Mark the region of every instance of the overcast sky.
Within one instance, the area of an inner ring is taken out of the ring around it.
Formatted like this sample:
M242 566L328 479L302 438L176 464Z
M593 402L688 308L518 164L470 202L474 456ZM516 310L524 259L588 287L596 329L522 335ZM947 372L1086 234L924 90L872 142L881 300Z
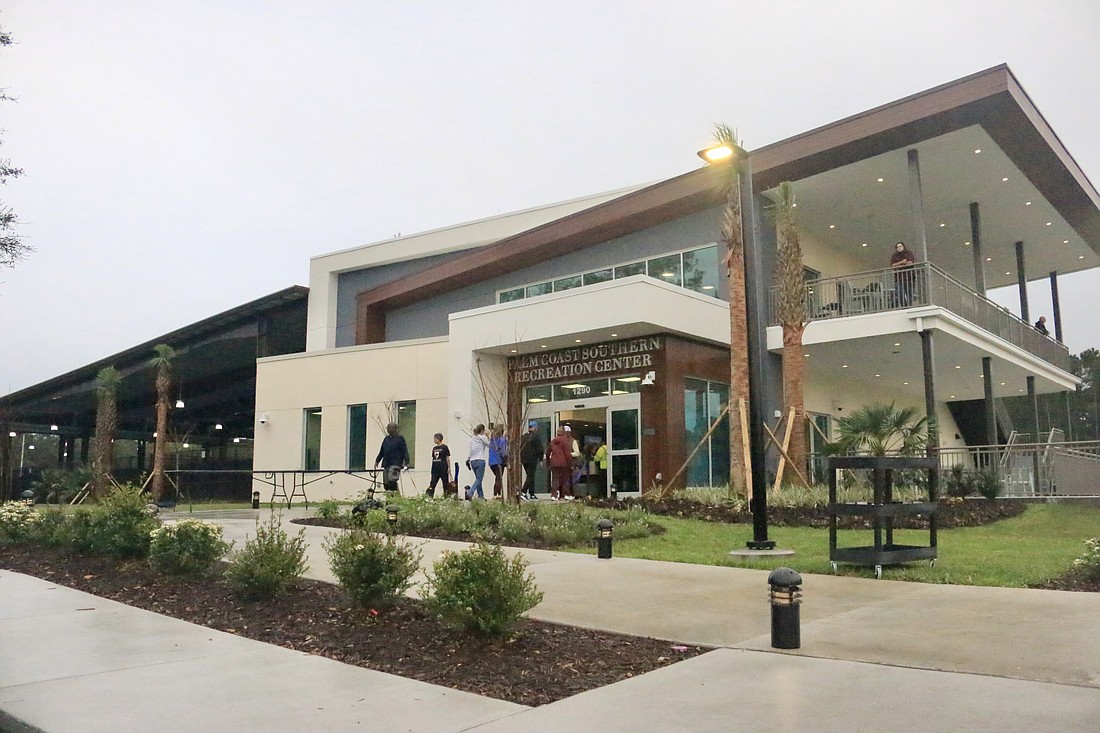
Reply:
M681 174L698 166L695 151L707 143L716 121L733 125L749 150L999 64L1007 63L1086 174L1100 183L1100 1L748 2L733 0L352 1L212 0L7 0L0 10L0 22L18 42L0 52L0 85L19 101L0 106L3 154L27 172L0 189L0 198L24 220L19 230L37 251L13 269L0 269L0 394L21 389L284 287L308 282L308 257L365 243ZM1074 353L1100 344L1095 321L1100 273L1060 279L1067 344ZM1032 312L1050 313L1048 288L1041 283L1031 286Z

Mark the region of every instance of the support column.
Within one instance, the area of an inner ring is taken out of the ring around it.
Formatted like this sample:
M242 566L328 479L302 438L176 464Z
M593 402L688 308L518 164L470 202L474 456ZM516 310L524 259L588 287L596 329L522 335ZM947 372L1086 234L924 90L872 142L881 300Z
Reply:
M1064 343L1063 338L1063 331L1058 288L1057 271L1051 271L1049 274L1054 323L1055 327L1055 338L1060 343Z
M1033 489L1034 493L1038 494L1041 488L1040 473L1040 464L1039 449L1038 445L1041 441L1041 433L1039 421L1039 407L1035 384L1035 376L1026 376L1027 394L1032 406L1034 433L1034 438L1032 442L1036 445L1032 451Z
M928 442L929 449L938 448L938 427L935 420L934 347L932 332L926 329L918 332L921 340L926 414L929 421Z
M11 430L10 425L7 421L0 421L0 503L12 498L11 493L11 483L13 468L11 459L12 453L12 443L14 439L10 434Z
M1026 267L1024 251L1024 245L1022 241L1015 242L1015 248L1017 271L1017 280L1019 292L1021 319L1027 323L1031 323L1027 290Z
M1066 426L1065 437L1066 441L1073 441L1073 425L1071 405L1071 391L1063 391L1064 404L1066 415Z
M985 264L982 247L981 234L980 209L978 202L970 203L971 239L974 270L975 289L981 296L986 294Z
M918 151L914 148L907 151L909 182L909 189L914 237L914 246L920 254L921 262L929 262L925 224L923 212L923 202Z
M986 426L986 431L987 445L995 445L998 443L993 391L993 380L991 370L991 357L982 357L982 369L984 385L984 407Z

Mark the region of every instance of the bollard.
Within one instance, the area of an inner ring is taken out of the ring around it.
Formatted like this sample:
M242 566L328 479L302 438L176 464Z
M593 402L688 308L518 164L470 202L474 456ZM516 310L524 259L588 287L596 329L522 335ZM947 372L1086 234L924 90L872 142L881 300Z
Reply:
M33 506L35 503L35 496L33 490L28 489L21 492L21 497L24 504L28 506Z
M260 492L255 490L252 494L252 509L260 509Z
M613 524L610 519L604 518L595 523L598 531L597 542L598 553L597 556L600 559L608 559L612 558L612 528Z
M617 496L618 488L616 484L612 483L609 487L609 498L613 501L617 501Z
M394 504L386 505L385 512L386 510L386 520L388 525L389 533L392 535L396 533L396 526L398 517L399 507Z
M771 647L779 649L800 649L800 611L801 597L800 586L803 578L791 568L781 567L772 571L767 579L770 586L769 598L771 606Z

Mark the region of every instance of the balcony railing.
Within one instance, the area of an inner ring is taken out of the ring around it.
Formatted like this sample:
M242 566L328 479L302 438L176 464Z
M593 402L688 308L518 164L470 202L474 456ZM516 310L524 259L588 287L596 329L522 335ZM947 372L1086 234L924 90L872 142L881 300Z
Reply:
M1040 333L1006 309L967 287L930 263L922 263L905 270L883 269L839 277L819 279L809 283L806 322L933 305L941 307L1065 371L1070 371L1069 350L1057 341ZM772 287L769 296L769 325L779 325L777 288Z

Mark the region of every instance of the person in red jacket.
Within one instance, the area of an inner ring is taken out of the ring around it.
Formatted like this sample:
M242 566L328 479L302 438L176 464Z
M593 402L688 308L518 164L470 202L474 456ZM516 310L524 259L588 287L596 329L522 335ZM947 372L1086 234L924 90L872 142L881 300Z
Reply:
M572 497L567 495L571 485L571 476L573 468L572 447L573 441L563 428L559 427L554 438L550 442L547 449L546 455L551 476L551 501L570 500Z

